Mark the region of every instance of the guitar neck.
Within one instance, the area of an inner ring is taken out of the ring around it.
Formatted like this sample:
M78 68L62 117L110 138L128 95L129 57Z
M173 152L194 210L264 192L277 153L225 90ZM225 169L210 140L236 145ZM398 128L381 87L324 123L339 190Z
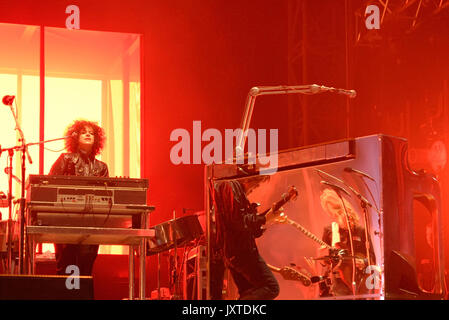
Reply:
M280 274L281 268L276 267L267 263L267 265L271 270L275 272L279 272Z
M294 198L297 196L297 192L295 188L293 187L291 187L288 194L284 194L281 199L277 202L270 208L259 214L260 216L264 216L268 214L271 211L275 212L279 210L279 209L293 198Z
M298 223L292 220L287 218L286 221L289 224L295 227L309 238L320 244L328 249L332 249L332 247L320 239L312 233Z
M267 209L263 212L258 215L262 216L266 216L270 211L276 211L278 210L290 200L288 199L282 199L282 200L278 202L272 207Z

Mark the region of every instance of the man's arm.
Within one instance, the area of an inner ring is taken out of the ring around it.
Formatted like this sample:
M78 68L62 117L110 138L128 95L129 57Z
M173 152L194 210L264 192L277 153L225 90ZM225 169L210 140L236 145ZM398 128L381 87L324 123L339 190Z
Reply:
M232 229L249 232L253 233L259 230L261 226L265 223L265 217L259 216L249 211L244 205L247 200L242 188L238 185L239 183L235 181L226 181L221 184L219 189L223 202L223 210L228 215L227 220L228 225L232 225Z

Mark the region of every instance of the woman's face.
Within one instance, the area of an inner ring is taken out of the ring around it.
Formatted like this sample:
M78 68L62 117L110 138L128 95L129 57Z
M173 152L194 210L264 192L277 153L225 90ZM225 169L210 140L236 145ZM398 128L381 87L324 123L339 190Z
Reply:
M332 190L327 189L323 191L320 197L322 207L330 216L334 220L338 223L341 228L347 229L346 211L347 211L351 225L355 224L354 217L357 216L349 202L345 200L344 201L345 204L343 206L342 199Z
M328 204L327 208L330 214L342 228L347 229L347 225L346 221L344 208L340 200L340 203L331 201Z
M85 151L90 151L91 150L95 140L94 131L92 127L88 126L85 126L81 131L79 137L79 148L84 150Z

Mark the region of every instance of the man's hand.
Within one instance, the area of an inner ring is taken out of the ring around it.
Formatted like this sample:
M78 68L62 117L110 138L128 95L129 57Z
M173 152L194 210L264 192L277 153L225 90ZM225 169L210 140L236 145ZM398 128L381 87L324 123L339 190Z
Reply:
M282 222L280 221L275 221L277 220L281 220L286 218L283 210L284 210L282 206L279 210L275 211L273 211L273 207L265 216L266 220L266 224L271 224L277 222Z

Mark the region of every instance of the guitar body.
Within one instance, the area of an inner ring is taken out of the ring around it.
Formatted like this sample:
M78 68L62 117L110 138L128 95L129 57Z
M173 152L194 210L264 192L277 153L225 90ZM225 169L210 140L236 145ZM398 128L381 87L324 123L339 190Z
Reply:
M258 215L259 217L263 216L267 216L268 213L279 214L278 210L284 205L290 201L295 199L298 195L298 193L297 189L293 186L291 186L286 194L283 194L280 200L273 204L273 206L269 209L262 213ZM262 226L259 229L254 232L254 238L258 238L263 235L263 234L266 230L266 227ZM248 209L251 213L257 214L257 207L260 205L257 203L252 203Z

